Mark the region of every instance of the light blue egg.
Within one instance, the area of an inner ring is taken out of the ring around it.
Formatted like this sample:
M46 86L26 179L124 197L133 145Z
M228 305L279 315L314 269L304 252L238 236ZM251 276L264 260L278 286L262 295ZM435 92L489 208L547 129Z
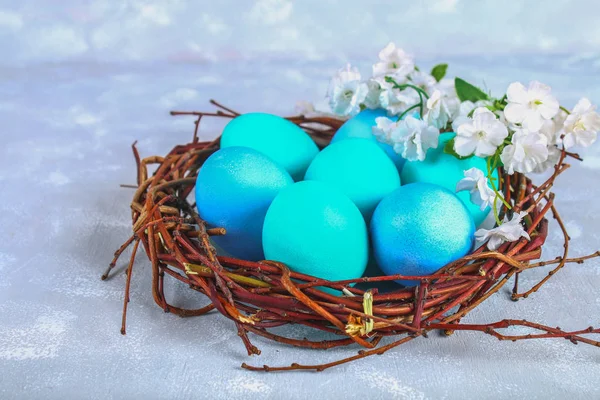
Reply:
M386 153L396 166L399 172L401 171L406 160L403 158L393 150L392 146L378 141L372 132L372 128L376 126L375 118L382 117L387 117L387 112L383 109L366 109L361 112L347 121L341 126L333 137L331 143L335 143L348 138L362 138L371 140L377 143ZM397 120L397 117L389 117L394 120Z
M444 147L448 141L454 137L455 133L445 133L440 135L439 146L435 149L431 149L427 152L425 161L410 161L406 163L401 173L402 184L407 184L417 182L425 182L440 185L454 192L459 181L464 178L464 171L474 167L481 169L487 175L487 165L486 160L475 156L461 160L451 155L444 152ZM476 226L479 226L490 212L490 206L481 212L480 207L471 202L469 191L463 191L455 194L463 201L473 218ZM492 176L497 179L497 172L495 171Z
M263 248L267 259L283 262L294 271L329 280L343 280L361 277L366 267L368 256L368 235L365 222L359 210L347 196L323 183L314 181L302 181L282 190L273 201L265 218L263 230Z
M264 259L262 244L262 230L265 215L270 204L280 190L293 184L292 178L282 167L260 152L246 147L228 147L215 152L205 161L198 174L195 191L197 207L200 216L212 227L223 227L228 231L226 235L212 237L213 241L226 252L236 257L254 261Z
M440 186L426 183L415 183L403 186L384 198L377 207L371 220L370 229L373 249L378 265L386 275L402 274L409 276L420 276L432 274L445 265L462 257L471 251L474 241L475 224L467 209L454 193ZM419 281L398 281L408 286L417 285Z
M220 144L222 148L237 146L250 147L266 155L286 169L293 179L297 181L302 179L308 166L319 150L311 137L295 124L285 119L275 115L263 113L247 113L239 116L229 122L223 130Z
M349 138L349 139L330 144L317 155L309 166L304 179L323 182L338 189L350 198L362 213L366 221L369 221L374 210L380 200L400 186L400 180L398 172L394 164L381 148L371 140L359 138Z

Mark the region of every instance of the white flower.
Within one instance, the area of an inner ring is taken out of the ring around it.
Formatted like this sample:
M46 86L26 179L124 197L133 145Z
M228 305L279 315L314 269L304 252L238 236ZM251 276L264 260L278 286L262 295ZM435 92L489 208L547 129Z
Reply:
M389 115L398 115L405 111L410 107L421 102L418 94L413 88L407 88L403 90L397 89L388 84L382 84L383 89L380 94L379 100L381 107L387 110Z
M357 69L352 67L348 64L345 68L339 70L336 75L332 78L328 91L329 103L332 110L335 114L342 115L356 115L360 110L360 105L366 98L368 91L367 83L361 82L361 76Z
M313 103L306 101L298 101L295 106L295 112L299 115L310 118L315 117L325 116L330 117L336 117L336 115L328 112L316 109Z
M559 103L551 94L551 88L537 81L531 81L527 89L520 82L515 82L509 85L507 92L507 97L508 103L504 111L505 116L508 121L517 124L522 124L523 127L531 131L538 131L541 127L544 121L553 118L559 110Z
M568 149L576 145L587 147L594 143L597 138L597 134L600 129L600 117L595 111L596 107L586 98L581 98L570 113L566 118L564 122L563 129L564 137L562 142L565 149Z
M381 142L393 145L391 138L391 132L397 128L397 123L390 119L386 117L379 117L375 119L376 125L372 128L372 132L375 137Z
M530 241L530 237L521 224L521 220L528 214L525 212L521 212L513 215L511 220L507 221L506 216L503 224L490 230L482 229L477 230L475 233L477 240L484 241L488 241L487 244L488 249L494 251L498 249L503 242L513 242L523 237Z
M543 125L539 131L540 134L546 137L548 150L548 158L544 161L536 165L532 171L534 173L542 173L553 167L558 163L561 153L561 151L555 146L561 142L560 137L561 129L557 129L557 127L562 127L566 113L560 111L553 119L544 121Z
M473 102L469 101L465 101L460 103L457 114L454 118L452 124L452 128L455 133L459 126L466 123L470 122L469 114L477 107Z
M545 120L538 132L543 135L547 138L548 144L550 146L554 146L557 142L557 136L558 130L557 132L556 124L554 118L549 120Z
M560 143L560 134L564 127L564 123L568 115L566 111L561 109L560 109L558 113L556 115L552 120L557 130L557 141L556 145Z
M414 62L413 58L405 53L403 49L397 48L393 42L390 42L384 49L380 51L379 56L380 61L373 65L373 77L380 77L389 76L400 79L403 79L414 70Z
M389 133L389 141L392 145L395 152L402 155L402 157L410 161L422 161L426 158L426 153L429 148L437 148L439 139L439 130L433 126L429 126L426 122L409 115L402 120L397 122L395 126L389 125L387 129L392 129Z
M520 129L513 134L512 143L504 148L500 157L509 175L515 172L530 173L540 164L548 159L548 144L546 136L537 132L530 132L524 129Z
M411 83L425 90L428 94L432 93L437 83L436 79L431 75L423 71L414 70L409 76L409 79Z
M382 90L380 83L377 80L371 79L367 81L368 93L364 101L365 106L370 109L376 109L380 107L380 97Z
M476 156L483 157L493 155L508 135L507 127L498 120L496 115L484 107L478 107L473 113L473 117L468 122L464 123L457 127L454 148L457 154L464 157L469 156L474 153Z
M561 151L554 145L548 145L548 158L544 161L536 165L532 171L534 173L542 173L549 169L553 167L558 163L561 153Z
M459 106L458 103L443 95L441 91L436 89L431 95L427 101L426 105L428 110L426 114L423 118L425 121L439 129L445 128L447 124L455 113Z
M480 210L483 211L488 207L492 205L496 196L496 194L492 188L488 184L488 179L483 172L483 171L477 168L473 168L464 171L464 178L457 183L456 192L465 191L469 191L470 195L470 199L473 204L480 206Z
M448 79L446 78L437 83L434 88L441 91L442 95L446 100L447 104L451 104L450 108L452 112L451 116L451 120L457 117L460 113L460 108L461 102L456 92L454 79Z
M459 126L466 122L470 122L471 118L469 115L477 108L482 107L487 107L490 103L489 101L481 100L474 103L470 101L459 102L458 98L459 104L458 108L452 122L452 128L455 133Z

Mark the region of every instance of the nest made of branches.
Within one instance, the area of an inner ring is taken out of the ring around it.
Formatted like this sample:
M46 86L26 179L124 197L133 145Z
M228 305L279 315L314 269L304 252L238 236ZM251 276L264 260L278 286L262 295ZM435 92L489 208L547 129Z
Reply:
M135 145L132 146L137 166L137 184L131 205L133 234L118 250L102 278L106 279L123 251L133 243L133 248L128 266L121 333L125 333L126 314L134 259L141 243L151 264L153 298L164 311L186 317L202 315L214 309L234 322L249 355L261 354L248 338L250 333L293 346L321 349L357 344L365 349L350 357L324 364L256 367L242 364L245 369L265 371L305 369L318 371L347 362L387 351L433 330L441 330L447 334L457 330L479 331L504 340L543 338L563 338L575 343L582 342L600 347L600 343L582 335L600 333L600 329L589 328L571 332L522 320L504 320L490 324L465 324L460 320L514 277L512 299L517 300L535 292L568 262L582 263L586 259L599 256L600 252L569 260L569 237L554 203L554 194L551 190L556 178L568 168L567 158L581 159L576 155L562 150L560 159L551 176L539 186L522 174L509 175L499 168L504 198L512 207L511 212L526 211L526 230L531 238L503 244L497 251L488 251L484 244L470 254L445 266L431 276L379 276L332 282L292 271L284 264L273 260L254 262L218 255L210 241L210 236L227 234L224 228L207 226L187 199L194 188L197 174L204 161L219 148L219 137L206 143L198 140L199 123L206 117L235 118L238 113L211 100L218 109L214 112L172 112L173 115L191 115L196 119L192 143L176 146L165 156L155 156L141 159ZM286 118L305 130L320 147L324 147L344 121L330 116L298 116ZM168 303L164 291L164 277L178 280L209 299L211 304L199 309L183 309ZM548 214L557 220L564 239L563 255L549 261L539 261L544 243L548 235ZM335 339L315 341L281 336L271 329L286 324L298 324L339 336ZM420 280L419 286L381 293L375 288L363 290L349 286L353 283L371 284L400 279ZM518 286L519 273L550 264L557 265L540 282L522 293ZM532 333L524 335L505 335L498 330L515 325L531 328ZM317 287L327 287L343 291L343 295L336 296ZM149 177L148 165L157 165L155 172ZM380 340L391 335L393 340L384 345ZM510 212L504 207L500 214Z

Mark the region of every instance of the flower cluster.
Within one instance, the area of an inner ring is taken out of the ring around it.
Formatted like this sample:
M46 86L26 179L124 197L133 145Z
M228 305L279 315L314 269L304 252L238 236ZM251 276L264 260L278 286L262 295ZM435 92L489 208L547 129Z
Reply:
M376 119L377 126L373 128L373 133L380 141L391 145L396 153L400 154L404 158L408 160L424 160L428 149L433 148L437 148L439 140L439 131L436 127L429 125L424 121L411 115L400 121L394 122L388 118L380 117Z
M438 65L429 73L420 70L415 66L414 59L403 50L390 43L379 54L379 61L373 65L371 77L363 81L357 69L349 65L338 71L331 81L328 92L329 103L333 112L342 116L353 116L365 108L373 109L384 108L391 119L379 123L377 133L381 140L390 144L408 160L424 160L428 148L437 147L440 130L446 129L459 113L460 102L455 89L453 80L444 78L447 66L443 64ZM414 118L404 118L410 115Z
M447 64L439 64L428 73L416 67L413 57L390 42L379 54L379 60L373 65L371 77L363 80L357 68L349 65L338 71L331 81L328 93L329 104L335 114L343 116L353 116L366 108L372 109L383 108L388 112L389 121L379 121L374 131L378 138L394 147L399 154L411 161L425 159L428 148L437 147L436 133L453 130L456 134L452 149L453 154L458 157L478 156L492 159L491 166L504 165L507 172L534 173L543 172L557 163L560 156L560 147L568 150L575 146L586 147L594 143L600 130L600 117L588 99L582 98L571 111L561 107L548 86L536 81L531 82L527 87L518 82L510 84L505 94L500 98L493 98L488 94L459 78L453 80L445 78Z
M418 68L411 56L390 42L379 54L379 60L373 65L371 77L363 81L358 70L350 65L338 71L331 81L328 93L329 105L336 115L351 117L366 109L386 109L388 116L377 118L373 133L379 141L389 144L396 152L409 161L425 161L429 149L438 147L440 132L455 132L455 136L444 146L444 151L458 158L481 157L487 160L487 172L474 168L464 171L465 177L457 184L456 191L468 191L472 202L483 210L492 206L498 227L489 231L479 230L478 237L487 240L489 249L496 249L504 241L528 236L521 226L522 214L515 213L511 221L500 221L496 211L500 200L509 211L510 206L500 194L501 181L493 177L493 172L502 165L506 173L541 173L555 166L568 150L574 147L588 147L594 143L600 130L600 117L595 107L587 98L583 98L570 110L561 106L548 85L533 80L526 86L518 82L511 83L503 96L496 98L460 78L445 79L447 64L439 64L428 73Z
M567 150L575 146L587 147L595 142L600 126L600 117L588 99L584 98L570 111L560 106L556 98L552 95L550 87L534 80L526 87L518 82L510 84L505 95L500 99L493 99L483 93L477 103L465 102L461 104L461 114L453 123L453 128L456 132L454 143L454 150L458 156L467 157L472 155L492 158L492 165L502 164L509 175L515 172L526 173L540 173L555 165L559 161L561 147Z

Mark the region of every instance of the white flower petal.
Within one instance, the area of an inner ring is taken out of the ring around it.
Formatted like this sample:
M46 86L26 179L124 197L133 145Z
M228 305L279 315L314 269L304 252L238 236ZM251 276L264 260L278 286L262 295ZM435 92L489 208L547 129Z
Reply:
M468 156L474 153L480 157L492 156L508 135L508 131L505 125L497 119L497 116L485 107L479 107L474 110L472 119L468 122L463 123L457 127L455 141L455 151L462 156Z
M462 157L468 157L474 153L477 146L477 142L465 136L456 136L454 143L454 149L457 154Z
M518 124L523 122L527 116L528 109L525 105L518 103L508 103L504 110L504 115L506 119L510 122Z
M530 237L521 224L521 220L528 213L522 212L513 215L512 219L508 221L505 219L504 223L497 227L489 230L483 229L479 229L475 234L476 238L483 241L488 240L487 245L488 249L495 251L505 242L513 242L523 237L530 241Z
M515 82L510 84L507 90L507 99L509 102L520 103L524 103L528 101L527 90L524 85L519 82Z
M332 110L336 114L345 116L350 115L356 115L360 110L360 105L365 99L368 93L368 88L366 83L360 81L360 74L357 69L348 64L346 67L338 71L336 75L331 80L328 92L329 103Z
M564 121L562 134L564 134L563 145L567 150L577 145L587 147L591 145L596 141L598 132L600 129L600 116L595 110L595 106L591 104L587 98L582 97Z
M439 130L432 126L428 126L426 122L409 115L405 119L401 120L396 123L396 128L391 131L390 136L390 141L393 146L394 151L402 155L406 159L410 161L423 161L429 148L437 148L439 141Z
M545 84L535 81L531 81L527 89L519 82L512 83L507 90L507 104L504 110L504 115L507 120L514 124L522 124L523 127L531 131L539 131L545 121L554 117L559 112L559 105L557 101L551 94L551 88Z
M505 147L501 155L501 159L508 173L511 174L515 171L523 173L529 173L537 169L539 165L548 159L548 142L545 136L537 132L530 132L522 128L514 133L512 139L512 144Z
M482 211L484 210L492 204L496 195L493 189L488 186L488 179L480 169L476 168L472 168L464 171L464 178L457 183L456 192L467 190L470 194L470 199L472 203L480 207Z

